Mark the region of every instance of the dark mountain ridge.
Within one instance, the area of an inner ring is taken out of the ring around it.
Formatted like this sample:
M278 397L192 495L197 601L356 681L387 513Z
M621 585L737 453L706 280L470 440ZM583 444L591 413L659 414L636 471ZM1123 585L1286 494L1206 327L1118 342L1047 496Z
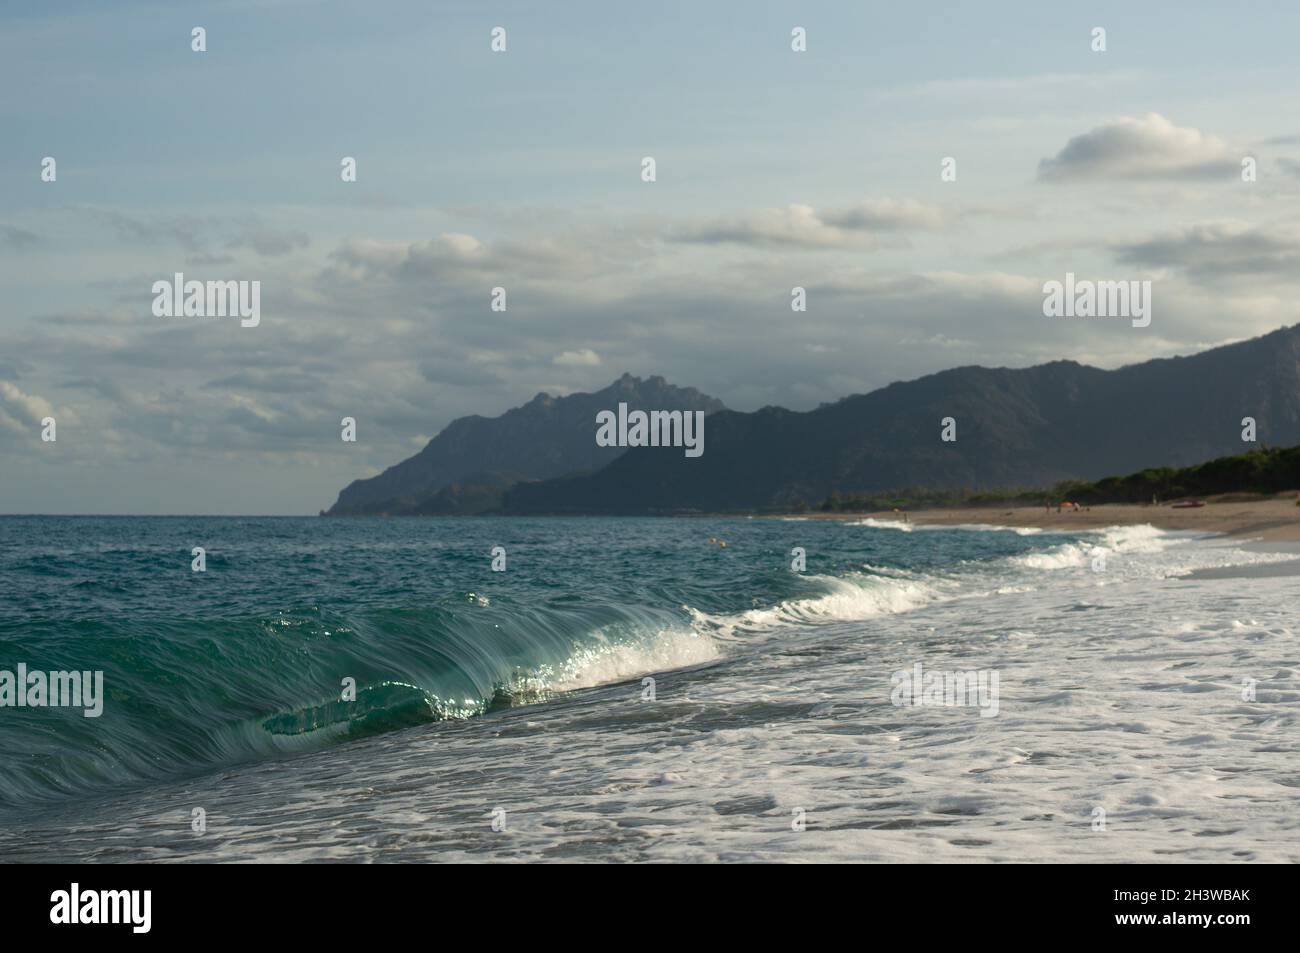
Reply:
M1108 371L1064 360L1022 369L959 367L799 413L772 406L750 413L723 411L708 416L704 456L691 460L675 449L634 447L597 472L518 484L504 493L503 510L509 513L593 513L624 514L777 509L821 502L832 492L857 493L909 487L966 488L1045 486L1069 479L1093 479L1154 466L1185 466L1250 448L1241 438L1243 416L1256 419L1258 441L1283 445L1300 443L1300 325L1190 356L1152 360ZM940 440L943 418L955 418L957 441Z
M723 403L692 388L677 388L656 375L643 380L626 373L600 392L554 397L540 392L529 402L492 419L474 415L453 420L417 454L368 479L357 480L344 489L326 515L362 515L479 512L498 506L500 491L517 482L540 479L603 467L624 452L624 448L595 445L595 413L627 403L634 408L715 412L723 409Z

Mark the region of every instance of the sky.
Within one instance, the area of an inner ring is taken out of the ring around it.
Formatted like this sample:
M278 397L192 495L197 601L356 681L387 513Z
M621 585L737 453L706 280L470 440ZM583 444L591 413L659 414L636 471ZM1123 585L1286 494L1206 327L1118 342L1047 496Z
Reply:
M659 2L653 4L286 0L211 3L82 1L0 7L0 513L316 514L346 485L413 454L457 416L498 414L535 396L598 390L626 372L696 387L741 411L774 404L801 409L959 365L1026 366L1064 358L1105 367L1202 350L1300 322L1300 117L1295 108L1300 4L962 4ZM1065 277L1152 281L1152 323L1044 316L1043 284ZM260 281L260 321L155 315L153 284L181 272L188 280ZM341 440L341 418L356 419L356 442ZM792 311L792 288L806 289L807 311ZM342 179L342 158L356 159L356 182ZM494 287L506 288L506 310L491 310ZM192 50L193 28L206 30L206 52ZM493 28L505 29L505 51L492 50ZM56 419L56 440L41 439L45 418ZM643 158L655 159L655 181L643 180ZM791 49L794 29L806 32L806 50ZM55 159L55 180L42 180L44 158Z

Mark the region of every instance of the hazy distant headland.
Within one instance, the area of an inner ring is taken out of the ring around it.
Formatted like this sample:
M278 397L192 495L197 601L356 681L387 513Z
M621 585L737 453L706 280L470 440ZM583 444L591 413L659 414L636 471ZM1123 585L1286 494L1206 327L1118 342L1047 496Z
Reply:
M1259 448L1300 444L1300 329L1300 325L1186 357L1152 360L1107 371L1064 360L1022 369L959 367L800 412L770 406L751 413L732 411L698 390L625 375L600 392L555 398L544 394L496 418L465 417L452 422L418 454L343 490L325 515L582 514L639 515L700 512L787 511L818 507L829 499L864 498L908 487L934 494L975 494L1007 487L1047 487L1161 467L1187 467ZM623 404L646 410L706 413L705 453L693 458L674 448L599 446L597 415Z

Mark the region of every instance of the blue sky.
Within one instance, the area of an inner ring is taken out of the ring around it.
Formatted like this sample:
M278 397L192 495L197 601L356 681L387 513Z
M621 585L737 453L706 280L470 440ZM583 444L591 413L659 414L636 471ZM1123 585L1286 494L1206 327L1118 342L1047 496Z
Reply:
M0 488L0 512L307 513L329 505L340 487L412 453L456 415L500 412L534 395L601 388L626 370L700 388L740 410L777 402L797 409L962 363L1026 365L1064 357L1104 366L1203 349L1296 322L1300 124L1294 113L1300 9L1292 5L1091 4L1073 11L1046 4L931 5L755 3L284 3L68 3L0 6ZM1041 285L1070 271L1101 279L1152 279L1155 289L1152 327L1043 319ZM158 319L150 312L152 282L181 270L190 278L261 280L262 325ZM343 415L358 418L358 444L337 439ZM508 312L488 311L489 288L508 288ZM1243 156L1258 160L1258 181L1243 184L1237 170ZM790 313L792 286L808 288L809 312ZM55 445L38 439L47 412L60 422ZM340 181L340 157L357 157L358 182ZM490 52L492 27L506 27L508 52ZM939 181L942 157L957 158L957 181ZM57 182L40 181L42 157L58 160ZM192 27L207 29L208 52L190 50ZM808 52L790 50L792 27L807 29ZM656 158L657 182L640 181L640 159ZM1107 29L1106 53L1089 48L1095 26Z

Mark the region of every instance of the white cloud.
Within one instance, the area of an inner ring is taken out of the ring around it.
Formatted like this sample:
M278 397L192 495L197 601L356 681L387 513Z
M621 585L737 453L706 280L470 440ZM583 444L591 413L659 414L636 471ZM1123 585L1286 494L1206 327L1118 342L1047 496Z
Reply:
M946 220L942 209L915 201L884 198L821 212L806 204L791 204L783 208L769 208L730 217L718 218L678 228L670 234L676 241L706 244L736 244L763 247L781 247L842 249L872 247L879 244L883 235L941 228Z
M1052 182L1088 179L1169 180L1180 179L1223 179L1230 182L1240 170L1240 158L1224 141L1193 128L1179 127L1156 112L1141 118L1124 117L1102 125L1071 139L1055 157L1040 160L1038 171L1040 180Z
M11 382L0 380L0 405L11 418L25 424L36 425L45 417L53 415L52 403L37 395L25 393Z
M590 367L599 366L602 362L598 354L589 348L575 351L566 351L556 356L553 360L553 364L564 366L577 366Z

